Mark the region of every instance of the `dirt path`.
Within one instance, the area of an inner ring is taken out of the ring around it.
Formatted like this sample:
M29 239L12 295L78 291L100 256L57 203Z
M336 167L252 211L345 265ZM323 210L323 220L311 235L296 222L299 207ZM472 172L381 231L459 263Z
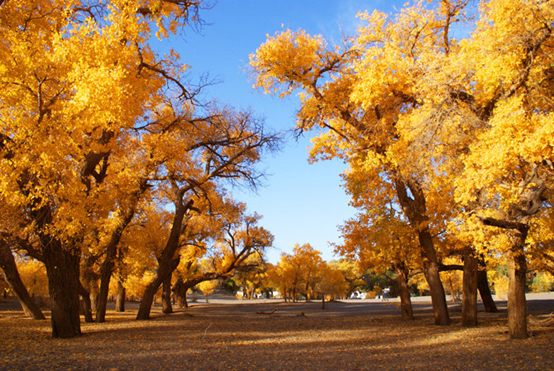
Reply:
M326 311L320 310L320 303L247 302L228 304L216 300L210 304L198 305L171 315L161 315L157 307L152 321L134 321L135 310L120 314L108 311L108 322L103 324L83 324L84 335L73 340L51 339L48 321L35 321L24 318L20 312L0 310L0 370L257 370L508 370L554 370L554 327L530 326L534 337L523 341L508 340L505 311L500 301L501 314L479 313L480 327L467 329L460 326L459 313L454 306L451 310L454 323L448 327L433 326L427 302L416 303L417 321L403 322L399 320L398 309L392 302L365 302L327 303ZM554 300L529 300L530 312L536 316L554 311Z

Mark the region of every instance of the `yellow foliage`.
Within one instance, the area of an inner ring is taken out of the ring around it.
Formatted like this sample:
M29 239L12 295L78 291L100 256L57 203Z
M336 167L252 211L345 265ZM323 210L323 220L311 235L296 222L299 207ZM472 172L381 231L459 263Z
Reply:
M21 260L17 261L17 268L24 284L31 296L39 296L44 298L48 298L48 280L46 274L46 270L43 263L33 259L29 260Z

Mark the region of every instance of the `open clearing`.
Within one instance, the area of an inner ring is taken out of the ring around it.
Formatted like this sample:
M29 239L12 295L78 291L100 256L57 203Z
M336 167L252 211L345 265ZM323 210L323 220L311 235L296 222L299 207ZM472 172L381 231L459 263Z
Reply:
M135 321L136 309L132 307L125 313L108 312L108 322L101 324L82 324L83 336L72 339L52 339L48 321L27 320L20 311L9 310L5 302L0 302L0 370L7 370L216 370L494 370L554 370L554 326L538 324L537 320L554 311L554 294L545 294L529 301L531 339L515 341L508 339L506 302L497 302L501 313L479 313L480 326L473 328L461 328L459 304L451 307L452 326L442 327L433 325L429 301L414 301L417 319L406 323L399 319L399 310L395 302L353 301L327 303L324 311L319 303L284 303L280 301L213 301L209 304L198 304L170 315L161 315L158 306L154 308L152 321ZM270 312L274 314L260 314L256 312Z

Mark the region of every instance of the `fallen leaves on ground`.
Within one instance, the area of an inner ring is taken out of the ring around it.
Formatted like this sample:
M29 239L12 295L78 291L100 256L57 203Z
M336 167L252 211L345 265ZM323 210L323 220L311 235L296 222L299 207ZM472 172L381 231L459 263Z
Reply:
M417 311L417 320L409 322L400 321L397 308L385 303L375 303L381 310L368 310L367 304L327 303L327 310L321 310L317 303L262 303L251 302L244 304L216 304L200 305L169 315L157 313L150 321L135 321L136 309L123 313L108 312L108 323L82 325L83 336L72 339L53 339L50 335L49 321L38 321L27 319L19 312L0 312L0 369L19 370L161 370L181 369L196 370L419 370L537 370L554 369L554 327L529 324L533 336L526 340L508 340L505 310L498 314L479 313L480 326L466 329L460 325L459 312L452 312L453 325L446 327L432 325L432 317L428 310ZM554 300L541 307L542 312L553 310ZM275 308L274 315L260 315L255 312L271 312ZM533 315L541 316L536 310Z

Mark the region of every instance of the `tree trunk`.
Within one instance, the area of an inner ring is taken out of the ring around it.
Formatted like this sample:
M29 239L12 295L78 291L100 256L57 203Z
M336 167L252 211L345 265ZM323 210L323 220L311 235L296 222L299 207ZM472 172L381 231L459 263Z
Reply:
M0 268L2 269L4 278L16 295L26 315L35 319L41 320L45 318L39 307L30 296L28 291L22 281L17 268L14 257L9 246L4 240L0 240Z
M488 281L486 268L480 268L477 273L478 278L477 279L478 288L483 304L485 308L486 312L493 313L499 312L492 297L492 295Z
M322 306L322 308L320 309L324 310L325 308L325 295L323 294L321 294Z
M147 190L147 181L145 180L141 182L138 190L133 195L131 204L125 213L119 225L113 230L108 243L105 248L106 256L100 271L100 287L98 295L98 303L96 311L96 322L100 323L105 321L105 317L109 291L109 285L114 269L119 243L123 234L123 233L133 218L139 201L142 195Z
M423 268L426 279L430 288L434 317L434 323L438 325L450 325L450 319L443 285L440 279L438 262L436 252L431 234L428 225L428 220L427 213L423 191L417 182L413 180L404 181L399 175L395 179L395 188L400 203L413 229L417 232L423 260Z
M115 311L118 312L125 312L126 288L125 290L121 277L118 277L117 284L116 300L115 305Z
M80 283L79 292L79 296L81 297L82 301L82 309L85 320L85 322L90 323L94 322L93 315L92 305L91 303L90 294L83 285L84 284Z
M421 246L424 252L423 258L424 262L423 266L426 279L430 288L430 292L431 296L434 315L434 323L438 325L450 325L451 321L449 316L445 293L439 274L439 267L434 246L430 232L426 227L422 230L418 231L418 235Z
M140 303L139 308L136 319L139 320L146 320L150 318L150 314L153 301L158 290L163 281L163 275L167 273L159 271L163 268L160 266L158 270L158 274L147 286L144 293Z
M399 285L400 290L401 310L401 315L403 320L414 320L413 310L408 284L408 271L403 263L395 265L396 279Z
M61 244L61 242L50 236L41 236L44 260L47 272L51 307L52 336L56 338L69 338L81 335L80 320L79 312L80 314L79 290L80 286L79 274L80 252L73 249L69 250Z
M508 302L508 322L510 338L515 339L525 339L529 337L527 329L527 309L525 291L527 267L524 247L527 231L514 230L512 237L513 242L509 255L509 279Z
M475 251L471 248L466 248L464 255L463 284L462 320L462 325L468 327L477 325L477 288L478 260L475 256Z
M182 278L178 277L172 289L178 305L181 308L188 308L187 293L190 287L190 286L183 282Z
M179 261L178 255L177 258L168 262L163 259L160 259L156 277L148 284L142 298L137 315L136 320L146 320L150 318L150 313L153 301L156 294L158 290L164 281L167 277L171 278L171 275L178 265Z
M162 287L162 312L165 314L169 314L173 313L172 305L171 300L171 282L172 274L170 274L163 280Z
M114 266L113 259L115 259L115 252L107 251L105 259L101 267L100 276L100 287L98 293L96 297L96 303L95 307L96 313L96 322L100 323L105 322L105 318L107 307L108 298L109 292L109 285L113 271Z
M175 212L172 226L169 237L158 261L159 263L156 276L148 286L147 286L140 304L136 319L139 320L146 320L150 318L150 313L153 300L156 293L160 286L168 276L170 277L179 264L179 241L180 237L183 232L183 221L186 214L190 207L192 207L193 202L190 199L185 205L181 197L180 192L177 192L175 203Z

